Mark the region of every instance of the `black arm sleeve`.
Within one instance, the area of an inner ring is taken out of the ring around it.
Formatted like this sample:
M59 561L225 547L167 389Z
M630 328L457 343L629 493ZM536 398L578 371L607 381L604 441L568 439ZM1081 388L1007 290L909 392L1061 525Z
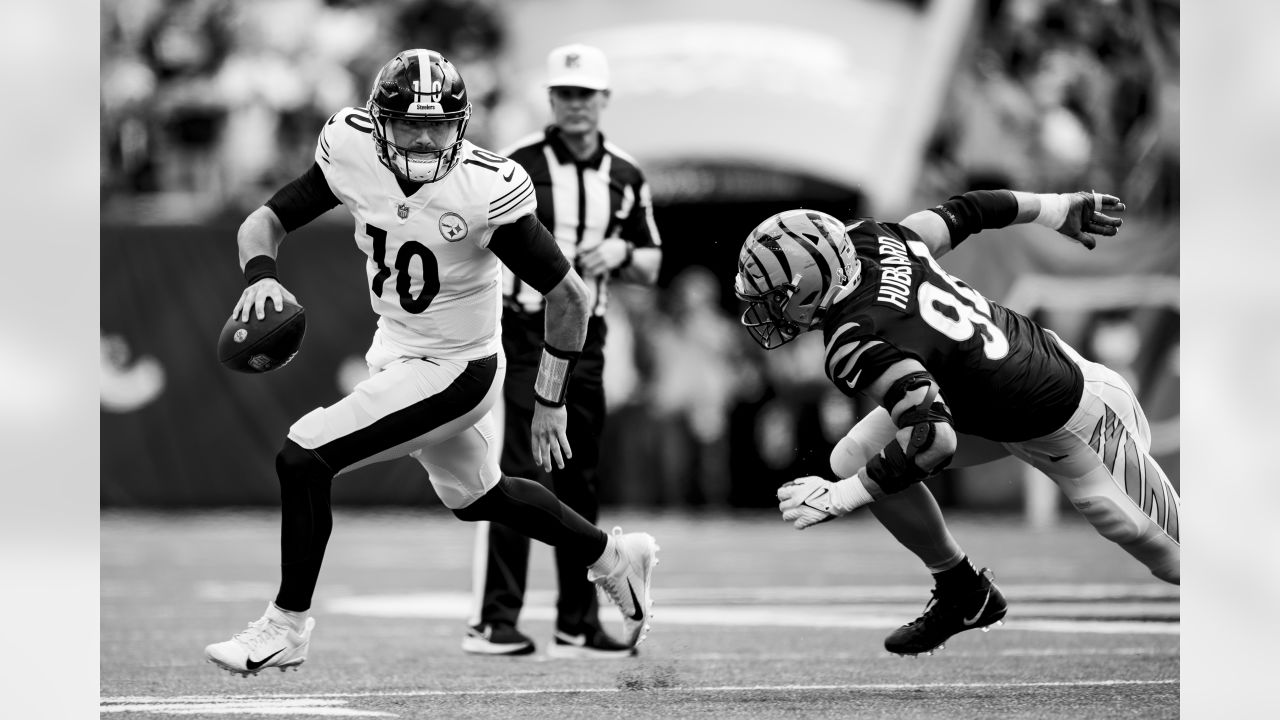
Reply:
M553 236L531 212L513 223L500 226L495 229L488 247L520 280L544 295L557 286L570 270L570 263L560 250Z
M949 230L952 249L957 246L970 235L975 234L985 229L994 229L1008 226L1016 219L1018 212L1018 203L1012 192L1007 190L987 191L969 191L962 195L952 196L947 202L930 209L944 220Z
M277 216L287 233L308 223L339 204L338 198L333 194L321 169L318 164L314 163L307 171L277 192L266 204Z

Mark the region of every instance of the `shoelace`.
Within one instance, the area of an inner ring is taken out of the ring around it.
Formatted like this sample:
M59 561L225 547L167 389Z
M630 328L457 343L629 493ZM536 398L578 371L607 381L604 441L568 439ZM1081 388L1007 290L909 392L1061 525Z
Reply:
M248 627L234 637L251 650L255 650L284 633L287 629L273 622L265 617L249 623Z

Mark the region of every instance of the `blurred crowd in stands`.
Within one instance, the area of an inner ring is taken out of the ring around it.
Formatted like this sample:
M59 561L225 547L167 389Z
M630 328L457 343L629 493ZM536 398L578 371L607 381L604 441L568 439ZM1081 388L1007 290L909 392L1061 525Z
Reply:
M337 0L103 0L101 27L101 183L104 218L122 206L131 217L172 215L188 222L226 209L248 210L308 165L318 128L337 107L364 103L369 79L383 61L405 46L438 48L461 68L476 110L467 137L482 145L491 143L491 116L503 97L504 27L499 0L397 0L380 4ZM968 188L1014 187L1050 191L1103 188L1150 212L1177 217L1179 148L1178 0L988 0L953 82L923 164L918 195L926 205ZM810 335L766 355L737 326L737 318L718 301L730 274L693 266L667 273L671 280L658 289L614 285L605 387L611 414L602 446L602 500L658 506L758 506L770 504L780 478L824 472L828 449L854 422L857 410L822 378L822 338Z
M227 207L250 209L309 164L318 129L333 112L347 105L364 104L370 79L386 59L405 47L430 47L441 51L463 69L475 111L468 137L484 143L487 119L501 96L497 64L502 56L505 30L492 4L475 0L399 0L377 3L343 0L104 0L101 7L101 185L104 215L122 206L133 217L141 204L143 214L205 216Z
M988 0L981 31L972 35L967 61L959 69L926 160L922 191L932 198L962 188L1029 187L1061 191L1079 188L1111 188L1131 205L1150 212L1177 213L1179 177L1179 6L1176 0Z

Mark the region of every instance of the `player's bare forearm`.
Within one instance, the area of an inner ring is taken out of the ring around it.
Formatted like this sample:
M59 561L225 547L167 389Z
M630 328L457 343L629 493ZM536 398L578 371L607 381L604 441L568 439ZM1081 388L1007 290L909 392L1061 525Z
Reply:
M588 317L587 296L587 288L581 278L574 270L570 269L563 279L550 291L545 295L545 339L547 344L560 350L574 352L580 351L584 344Z
M263 255L273 258L277 256L279 246L286 234L285 230L275 212L265 206L261 206L252 212L242 223L237 234L237 241L240 267L243 269L248 260L256 256Z

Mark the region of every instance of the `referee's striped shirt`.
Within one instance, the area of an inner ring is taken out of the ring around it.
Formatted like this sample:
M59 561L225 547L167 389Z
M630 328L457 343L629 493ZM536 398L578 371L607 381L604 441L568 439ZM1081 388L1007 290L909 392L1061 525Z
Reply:
M633 159L601 135L600 147L592 157L578 162L560 138L558 128L549 125L544 131L522 139L500 153L518 162L527 172L532 180L536 194L538 218L552 233L565 257L576 266L577 255L608 238L620 237L639 248L660 246L660 238L653 220L651 193L645 178ZM523 284L504 267L504 293L508 306L513 304L526 312L539 312L543 306L543 298L536 290ZM608 291L604 276L587 280L591 315L605 315Z

